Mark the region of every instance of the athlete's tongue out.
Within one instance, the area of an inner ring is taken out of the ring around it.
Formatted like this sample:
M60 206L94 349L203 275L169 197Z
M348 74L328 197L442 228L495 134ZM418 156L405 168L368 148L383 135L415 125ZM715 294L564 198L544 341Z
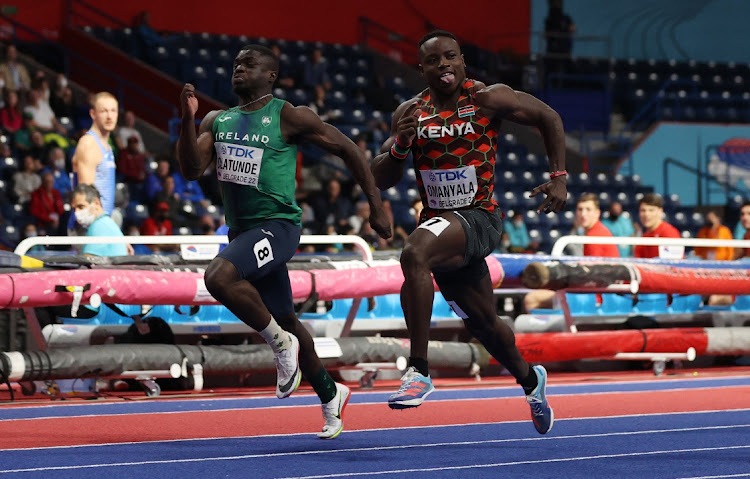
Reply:
M454 74L452 73L444 73L440 78L441 81L445 83L449 83L453 82L454 78Z

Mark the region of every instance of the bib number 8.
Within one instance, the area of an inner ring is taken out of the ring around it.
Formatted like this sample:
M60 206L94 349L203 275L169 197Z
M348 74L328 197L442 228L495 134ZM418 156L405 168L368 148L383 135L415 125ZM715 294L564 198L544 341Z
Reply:
M265 238L255 244L253 248L254 253L256 257L257 263L258 268L259 268L270 262L274 259L272 247L269 240Z

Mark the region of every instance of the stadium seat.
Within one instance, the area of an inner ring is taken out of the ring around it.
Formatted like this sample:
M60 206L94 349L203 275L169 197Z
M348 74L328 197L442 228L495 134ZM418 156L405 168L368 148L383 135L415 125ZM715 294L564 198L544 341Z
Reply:
M602 301L600 309L600 313L603 315L625 315L630 313L633 308L633 299L631 295L623 295L612 293L608 293L606 294L602 294Z
M566 293L566 299L572 316L593 315L597 314L597 295L592 293Z
M636 312L642 314L664 314L668 313L667 307L668 299L667 294L639 294L637 297L637 302L633 309Z
M742 296L737 296L734 302L731 307L731 310L736 311L750 311L750 295L740 295Z
M699 295L673 295L670 307L671 311L676 314L683 313L691 313L699 310L702 302L702 297Z

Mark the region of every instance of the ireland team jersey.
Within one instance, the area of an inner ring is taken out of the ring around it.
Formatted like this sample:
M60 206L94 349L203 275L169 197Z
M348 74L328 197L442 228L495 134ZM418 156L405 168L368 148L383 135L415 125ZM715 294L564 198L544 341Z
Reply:
M302 213L295 201L295 182L297 147L283 141L280 128L280 114L285 101L274 98L260 110L250 112L242 111L235 107L219 114L214 121L212 131L215 143L217 176L220 184L227 226L232 230L243 231L252 228L270 219L287 219L299 225Z

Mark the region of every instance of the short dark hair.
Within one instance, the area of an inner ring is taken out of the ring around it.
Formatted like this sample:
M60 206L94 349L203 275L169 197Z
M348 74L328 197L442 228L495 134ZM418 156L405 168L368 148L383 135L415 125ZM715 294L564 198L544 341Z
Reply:
M444 30L434 30L424 35L419 41L418 44L419 49L424 43L433 38L440 37L446 37L452 39L458 43L458 39L451 32Z
M101 202L101 196L99 190L93 185L83 183L78 185L75 189L73 189L71 198L77 194L83 195L88 203L93 203L95 199L99 199Z
M659 208L663 208L663 199L660 194L654 193L647 193L638 201L639 207L644 204L651 206L654 206Z
M277 72L279 71L279 58L274 53L271 49L265 46L256 44L250 44L240 48L240 51L246 50L256 52L259 56L267 58L269 60L273 70Z
M745 207L748 206L750 206L750 200L747 200L743 202L740 207L740 210Z

